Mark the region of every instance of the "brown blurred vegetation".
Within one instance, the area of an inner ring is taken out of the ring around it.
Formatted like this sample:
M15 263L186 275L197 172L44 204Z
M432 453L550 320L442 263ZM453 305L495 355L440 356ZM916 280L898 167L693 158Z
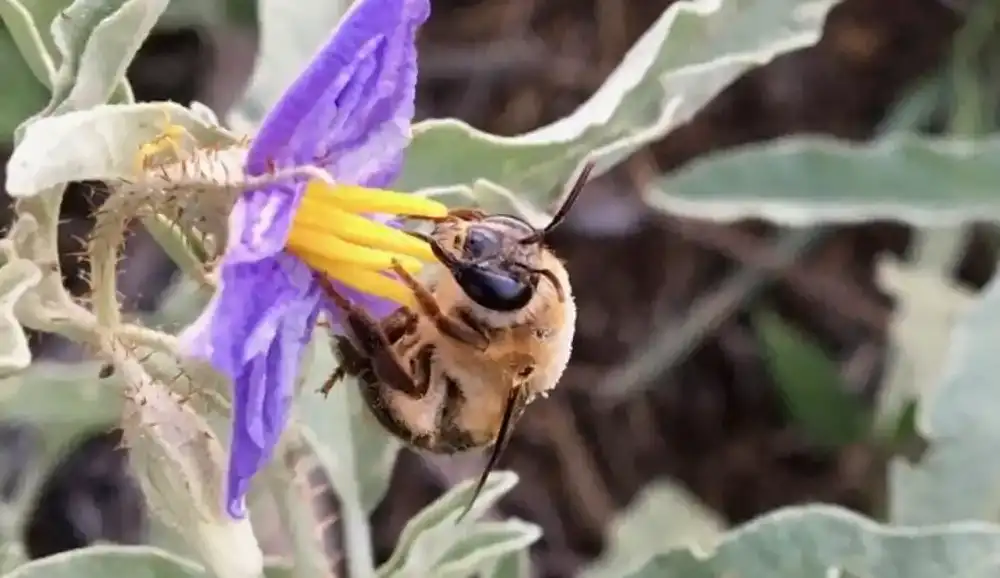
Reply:
M886 252L904 254L910 239L906 227L888 223L835 228L790 263L783 263L773 248L774 230L760 222L728 226L667 217L644 208L635 185L709 152L790 134L818 133L865 140L912 81L934 70L946 55L961 18L938 0L847 0L832 11L822 39L815 47L789 54L742 77L688 123L590 187L573 220L555 239L556 250L568 261L581 310L573 362L556 395L527 411L500 466L518 471L521 481L495 514L537 521L546 532L533 551L539 577L569 577L604 549L606 524L652 479L676 479L735 524L782 505L811 501L838 503L871 514L879 509L884 463L880 452L863 443L831 450L810 442L789 418L761 357L762 347L746 315L755 303L766 303L815 338L842 367L857 395L870 401L877 391L892 300L874 284L875 259ZM628 48L671 2L667 0L433 0L434 13L422 36L419 108L421 116L456 116L500 135L520 133L568 114L598 87ZM717 291L735 272L749 266L769 269L763 290L738 302L683 361L662 374L651 389L609 406L592 394L601 377L635 353L653 334ZM209 76L229 75L233 65L222 58L211 73L211 52L204 35L183 33L154 35L128 73L141 100L202 98ZM375 513L377 556L387 557L404 522L453 483L477 472L459 460L429 461L405 451L397 464L390 495ZM124 290L149 300L165 281L166 268L149 253L150 260L134 259ZM987 242L977 234L956 274L971 286L980 287L993 273ZM67 227L65 242L73 251L86 228L90 204L79 195L63 211L77 224ZM76 263L63 263L71 286L82 290Z

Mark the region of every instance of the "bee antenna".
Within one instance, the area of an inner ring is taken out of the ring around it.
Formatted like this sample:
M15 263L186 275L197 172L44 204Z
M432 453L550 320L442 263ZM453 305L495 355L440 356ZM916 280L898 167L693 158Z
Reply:
M531 275L535 275L545 278L553 287L556 292L559 301L564 302L566 298L564 290L561 283L556 275L551 270L534 268L522 263L516 263L516 266Z
M489 475L495 467L509 440L514 411L518 404L518 399L521 393L519 387L513 387L509 392L496 441L487 463L477 482L472 498L456 521L456 524L461 522L470 511L476 500L482 491Z
M563 222L585 186L589 180L590 175L596 165L596 161L588 161L583 168L573 185L567 196L547 226L543 230L538 230L533 234L519 241L520 244L528 245L540 242Z

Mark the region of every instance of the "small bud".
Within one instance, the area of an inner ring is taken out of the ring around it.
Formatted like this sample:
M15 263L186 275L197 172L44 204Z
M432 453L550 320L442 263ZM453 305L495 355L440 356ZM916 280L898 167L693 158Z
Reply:
M258 578L262 574L263 556L252 530L249 518L234 520L225 513L222 498L225 468L225 451L205 420L188 405L182 404L178 396L161 384L148 380L144 385L131 391L123 421L125 440L130 449L130 460L152 508L167 524L176 528L219 578Z

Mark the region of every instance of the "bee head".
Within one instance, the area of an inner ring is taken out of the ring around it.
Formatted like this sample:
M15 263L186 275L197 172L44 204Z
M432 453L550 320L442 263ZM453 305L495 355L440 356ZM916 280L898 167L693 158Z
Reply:
M534 296L542 277L554 285L561 301L563 290L559 281L551 271L544 267L545 248L543 244L545 237L561 224L587 181L594 163L587 163L566 198L548 225L542 229L537 229L521 218L510 215L490 215L478 220L468 220L441 223L432 236L431 245L439 261L448 268L451 275L470 299L485 309L500 312L510 312L525 308Z

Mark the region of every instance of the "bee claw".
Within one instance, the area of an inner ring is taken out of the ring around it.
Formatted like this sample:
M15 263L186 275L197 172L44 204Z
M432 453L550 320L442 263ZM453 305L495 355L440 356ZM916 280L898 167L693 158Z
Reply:
M337 367L333 373L316 392L322 394L326 399L336 383L345 377L346 373L343 367Z

